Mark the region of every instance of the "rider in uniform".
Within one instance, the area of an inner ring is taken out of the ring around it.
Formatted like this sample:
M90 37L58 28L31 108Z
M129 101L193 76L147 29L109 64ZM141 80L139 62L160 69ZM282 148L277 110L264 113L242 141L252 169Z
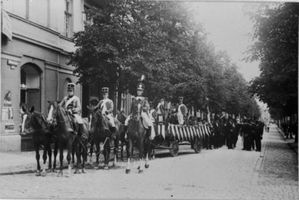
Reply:
M76 130L72 130L70 131L74 131L75 134L80 133L78 134L83 134L84 130L83 121L81 115L81 103L79 97L78 97L75 95L74 94L75 84L73 83L68 83L67 86L67 91L68 95L63 98L59 105L63 108L72 116L73 122L73 123L78 125L78 127L74 126Z
M102 90L103 99L99 102L100 106L101 112L104 117L106 117L107 121L108 121L109 127L113 135L115 132L116 128L114 119L113 114L114 105L112 100L110 99L109 98L109 88L107 87L103 87Z
M145 85L141 82L142 80L142 78L139 84L138 83L137 91L137 95L135 103L139 104L138 105L138 109L139 107L141 111L141 115L140 115L143 121L143 124L147 132L147 135L151 137L149 138L152 139L155 137L155 131L153 125L153 121L151 120L150 113L150 106L148 101L146 97L143 96L144 86ZM125 132L127 129L128 125L130 118L131 120L131 115L129 115L126 120L125 123ZM134 106L131 107L134 108Z
M177 110L177 114L178 122L180 125L183 125L187 116L188 112L188 110L186 106L183 102L183 97L181 97L183 96L179 97L179 105Z

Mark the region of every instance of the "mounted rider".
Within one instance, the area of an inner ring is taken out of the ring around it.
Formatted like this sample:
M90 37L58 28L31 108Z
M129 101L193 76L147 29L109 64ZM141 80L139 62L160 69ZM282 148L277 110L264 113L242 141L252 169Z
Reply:
M144 91L144 85L142 82L144 78L144 76L143 74L138 85L137 90L137 95L135 103L137 104L138 111L140 112L140 115L143 121L144 128L146 129L147 133L150 137L150 139L153 139L155 136L155 132L154 128L153 123L150 116L150 106L148 101L146 97L142 96ZM127 130L128 124L131 118L133 112L132 111L134 110L131 110L131 113L127 118L125 122L125 131ZM131 108L135 108L137 107L132 105Z
M186 119L188 114L188 110L186 106L183 102L183 98L181 95L179 98L179 104L177 110L177 114L178 122L181 126L182 125L185 123L185 119Z
M81 102L79 98L75 94L74 96L75 84L73 83L68 83L67 86L67 91L68 95L64 97L62 101L59 104L61 107L65 109L71 118L71 119L74 124L74 129L73 131L71 127L69 127L71 132L72 130L76 135L77 133L81 134L85 131L84 128L83 124L83 120L81 116Z
M109 127L107 127L111 130L112 134L114 134L116 129L115 122L115 120L113 114L114 105L112 100L110 99L109 98L109 88L107 87L103 87L102 90L103 99L99 102L99 106L102 114L106 119L108 122Z

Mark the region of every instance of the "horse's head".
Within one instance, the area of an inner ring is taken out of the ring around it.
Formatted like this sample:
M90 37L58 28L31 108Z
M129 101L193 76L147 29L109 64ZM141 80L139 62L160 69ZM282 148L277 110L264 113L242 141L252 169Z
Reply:
M103 129L104 125L105 125L104 118L101 111L99 104L100 106L99 102L97 105L88 105L87 107L89 111L90 115L90 128L91 132L94 132L95 130L99 130Z
M43 119L41 114L34 111L34 107L33 105L29 111L28 111L22 107L23 112L22 121L22 128L21 132L30 132L33 130L35 130L45 128Z
M48 109L47 122L52 125L56 125L57 123L57 118L58 102L56 101L48 101L49 104Z

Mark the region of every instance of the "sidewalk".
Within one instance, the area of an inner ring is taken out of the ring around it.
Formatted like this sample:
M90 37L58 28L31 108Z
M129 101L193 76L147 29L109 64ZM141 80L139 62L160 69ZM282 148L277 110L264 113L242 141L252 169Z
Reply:
M286 139L285 136L284 132L278 127L277 128L278 132L281 134L282 138L286 141L290 148L296 152L298 155L298 143L293 142L296 140L294 139Z
M17 174L34 172L36 169L36 163L35 154L34 150L29 152L0 152L0 175Z
M263 144L261 156L261 164L258 170L258 176L256 184L259 186L256 192L258 194L260 199L277 199L281 200L290 199L299 199L298 186L298 159L297 155L288 145L280 133L278 128L276 125L272 125L269 132L265 132L263 136Z

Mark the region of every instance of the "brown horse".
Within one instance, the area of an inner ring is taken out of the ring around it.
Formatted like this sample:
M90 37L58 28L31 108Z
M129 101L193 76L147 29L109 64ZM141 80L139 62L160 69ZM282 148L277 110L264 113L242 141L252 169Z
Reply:
M92 157L93 149L94 144L96 147L96 163L100 164L99 163L100 147L100 143L103 143L104 149L103 153L104 155L104 169L109 169L110 151L111 142L115 143L114 144L114 160L113 165L115 166L117 162L118 158L117 157L117 152L119 144L120 138L121 124L116 118L115 120L114 118L116 127L113 134L111 130L108 123L108 119L102 114L101 109L99 109L99 106L91 107L87 106L91 114L91 126L90 131L92 139L91 138L90 157Z
M82 168L82 173L85 173L84 164L87 157L87 140L80 135L76 135L74 132L75 128L70 115L58 104L55 100L54 102L49 102L49 110L47 119L49 123L53 124L55 127L55 132L57 136L57 140L59 151L60 157L60 168L58 176L63 176L63 150L66 145L67 153L68 171L68 175L71 175L71 154L73 150L76 152L77 160L77 164L76 168L75 173L79 173L79 169ZM81 167L81 155L83 155L83 164Z
M47 159L47 153L49 158L48 161L48 169L54 171L56 167L56 159L54 159L54 164L52 167L52 153L51 144L54 143L54 157L56 157L57 153L57 144L55 136L53 133L53 129L52 128L47 122L42 114L34 111L34 108L31 108L30 112L27 112L27 110L23 104L22 108L25 113L23 118L25 126L23 127L27 130L30 130L31 135L32 133L32 137L34 148L36 153L37 169L36 175L38 176L43 175L41 176L46 176L46 171L45 167ZM41 173L40 159L40 155L39 152L40 148L43 148L43 168ZM22 132L24 131L23 129Z
M128 147L127 145L128 151L128 161L125 173L126 171L127 175L131 171L130 166L131 152L133 152L133 146L137 147L139 155L139 160L138 173L144 172L142 168L143 166L144 157L146 157L145 165L145 169L149 167L148 160L148 158L150 150L150 140L149 138L150 136L146 134L146 130L144 127L141 117L141 112L140 108L137 103L136 100L133 100L132 105L132 110L131 119L129 120L127 133L128 141Z

